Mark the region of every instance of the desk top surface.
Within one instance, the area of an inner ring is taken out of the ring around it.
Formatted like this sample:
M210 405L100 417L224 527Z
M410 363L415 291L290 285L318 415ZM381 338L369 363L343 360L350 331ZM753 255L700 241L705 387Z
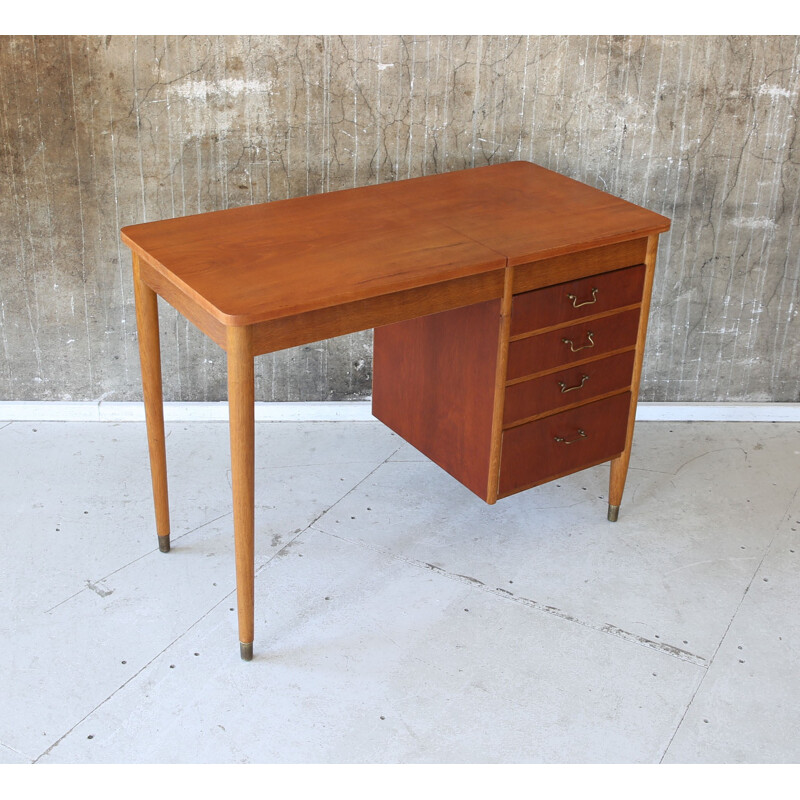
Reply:
M123 227L121 239L174 285L226 325L246 325L358 301L666 231L670 224L668 218L528 162L520 161Z

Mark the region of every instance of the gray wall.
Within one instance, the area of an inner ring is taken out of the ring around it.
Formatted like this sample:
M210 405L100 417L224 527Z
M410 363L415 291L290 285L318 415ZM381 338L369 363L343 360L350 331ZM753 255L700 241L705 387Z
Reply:
M798 38L648 37L387 37L86 37L0 38L0 399L140 399L140 386L129 253L119 242L118 229L125 224L525 158L672 217L673 231L662 237L643 381L643 399L660 401L799 400L800 157L797 114L800 64ZM371 393L371 331L257 359L258 400L356 399ZM161 306L166 398L176 400L217 400L225 398L225 355L168 307Z

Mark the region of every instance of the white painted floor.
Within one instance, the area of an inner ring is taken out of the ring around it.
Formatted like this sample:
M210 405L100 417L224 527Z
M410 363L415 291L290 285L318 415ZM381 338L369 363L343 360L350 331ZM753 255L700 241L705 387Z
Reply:
M238 659L227 428L221 423L170 424L167 432L174 549L158 553L152 511L144 425L137 423L0 423L0 763L170 763L472 763L799 762L800 754L800 431L795 423L638 423L626 494L617 524L606 522L607 466L593 469L488 506L378 423L262 423L257 426L256 658L248 664Z

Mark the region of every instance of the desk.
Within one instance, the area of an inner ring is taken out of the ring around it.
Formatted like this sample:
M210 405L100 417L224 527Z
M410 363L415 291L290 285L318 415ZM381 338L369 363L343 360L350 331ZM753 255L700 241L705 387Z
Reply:
M488 502L554 478L610 460L609 520L616 520L627 473L659 234L669 229L667 218L530 163L521 161L125 227L120 236L132 252L136 311L159 550L169 551L170 536L157 301L158 294L227 352L234 527L240 655L252 659L254 635L254 356L368 328L375 328L373 410L380 418Z

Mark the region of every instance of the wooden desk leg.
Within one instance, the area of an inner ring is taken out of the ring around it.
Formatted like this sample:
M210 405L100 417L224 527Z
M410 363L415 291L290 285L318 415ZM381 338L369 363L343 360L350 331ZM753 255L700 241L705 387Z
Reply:
M242 659L248 661L253 658L254 622L254 360L252 346L252 329L248 327L228 327L227 332L228 385L231 451L234 530L240 654Z
M646 269L641 310L631 388L631 399L625 448L622 454L611 462L609 492L608 521L617 522L622 497L625 485L630 458L635 418L639 392L646 336L658 243L658 235L651 235L648 239L645 261Z
M166 553L170 551L170 529L163 408L162 381L157 296L155 292L141 280L138 254L133 253L133 275L139 347L147 433L159 550Z

